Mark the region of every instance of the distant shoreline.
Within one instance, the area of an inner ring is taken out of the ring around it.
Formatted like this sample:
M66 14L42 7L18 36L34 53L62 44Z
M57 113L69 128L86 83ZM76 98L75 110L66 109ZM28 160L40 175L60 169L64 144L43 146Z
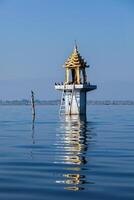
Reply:
M132 100L88 100L87 103L87 105L134 105L134 101ZM31 105L31 102L28 100L24 99L22 100L0 100L0 106L4 106L9 105L13 106L16 105L20 106L23 105L27 106ZM35 103L37 105L60 105L60 100L36 100Z

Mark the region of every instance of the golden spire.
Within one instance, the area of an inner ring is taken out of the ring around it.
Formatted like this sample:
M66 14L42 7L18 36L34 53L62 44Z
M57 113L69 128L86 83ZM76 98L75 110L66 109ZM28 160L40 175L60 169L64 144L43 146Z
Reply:
M78 51L78 49L76 40L75 39L74 51Z
M86 68L90 66L88 65L87 65L86 61L82 57L79 52L78 49L76 42L75 40L75 44L73 52L70 57L69 57L65 63L65 67L68 68L74 68L72 69L77 68Z

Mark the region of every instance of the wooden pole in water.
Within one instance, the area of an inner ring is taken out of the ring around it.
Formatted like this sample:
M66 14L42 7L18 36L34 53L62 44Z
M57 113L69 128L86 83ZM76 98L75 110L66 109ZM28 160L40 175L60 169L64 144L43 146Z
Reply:
M35 144L34 132L34 128L35 116L35 104L34 93L31 89L31 99L32 113L32 136L33 144Z
M31 98L32 112L32 116L34 122L35 116L35 102L34 97L34 93L31 89Z

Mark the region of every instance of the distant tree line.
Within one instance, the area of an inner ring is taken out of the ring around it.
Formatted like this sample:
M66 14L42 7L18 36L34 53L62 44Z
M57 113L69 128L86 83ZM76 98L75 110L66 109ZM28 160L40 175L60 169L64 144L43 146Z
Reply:
M86 103L88 103L88 105L134 105L134 101L132 100L90 100Z
M132 100L88 100L87 103L89 105L134 105L134 101ZM20 100L0 100L0 105L31 105L31 101L27 99L24 99ZM37 100L39 99L35 100L35 104L38 105L58 105L60 104L60 100Z

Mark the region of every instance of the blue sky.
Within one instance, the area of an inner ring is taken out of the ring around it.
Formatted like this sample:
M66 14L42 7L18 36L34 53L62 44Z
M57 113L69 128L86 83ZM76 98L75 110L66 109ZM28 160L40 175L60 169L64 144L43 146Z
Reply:
M0 99L16 99L29 98L31 88L35 91L37 99L55 99L60 97L60 94L54 90L54 83L63 81L64 77L64 70L62 66L72 51L74 45L74 41L77 40L79 50L81 54L87 61L90 65L88 72L90 83L97 84L98 89L88 95L88 99L134 99L133 89L134 85L134 4L134 0L25 0L21 1L15 0L0 0L0 92Z

